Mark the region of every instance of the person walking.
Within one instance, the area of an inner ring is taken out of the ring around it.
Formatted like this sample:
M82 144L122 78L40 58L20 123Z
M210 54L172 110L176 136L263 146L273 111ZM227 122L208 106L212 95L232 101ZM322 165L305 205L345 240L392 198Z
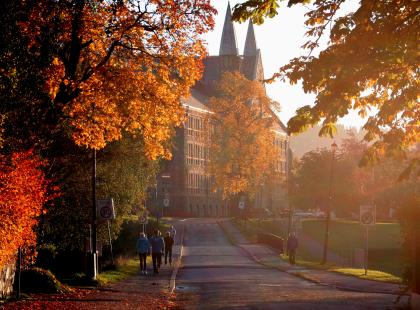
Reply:
M296 250L298 247L298 240L295 234L294 233L290 233L287 240L287 251L289 258L289 263L292 265L296 264L295 263L296 255Z
M136 250L138 254L140 262L140 269L141 273L145 275L147 274L147 270L146 265L147 256L150 255L150 243L148 239L146 237L144 233L140 233L140 235L137 241L136 246Z
M165 246L164 239L163 239L159 230L154 230L154 235L150 238L150 242L152 251L152 258L154 273L158 275L159 271L161 263L162 256L164 252Z
M170 232L168 231L165 236L164 240L165 246L165 252L164 250L165 256L165 264L166 266L167 262L169 258L169 263L171 266L172 262L172 249L174 242L174 238L172 237Z

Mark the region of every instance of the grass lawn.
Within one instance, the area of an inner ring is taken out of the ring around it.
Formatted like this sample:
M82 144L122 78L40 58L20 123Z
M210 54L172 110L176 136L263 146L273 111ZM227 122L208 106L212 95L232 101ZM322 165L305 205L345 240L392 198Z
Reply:
M333 249L350 248L364 248L365 244L365 227L354 221L337 220L331 221L330 232L330 244ZM375 225L369 227L369 247L375 249L399 249L401 246L401 236L400 225L396 223L378 223ZM322 241L324 237L325 225L324 220L317 219L313 220L303 220L303 231L315 239L315 240Z
M364 269L352 268L345 268L331 267L327 270L353 276L364 279L368 279L378 281L397 283L401 283L402 281L401 277L398 277L389 273L384 272L375 270L368 270L367 275L365 275L365 273Z
M116 270L109 270L99 273L97 278L100 285L105 285L110 284L114 282L120 281L135 275L139 273L139 262L138 258L130 257L132 258L118 258L116 262ZM147 257L147 263L150 264L151 262L151 257Z
M403 271L403 260L401 250L401 236L400 225L396 223L379 223L369 227L369 268L382 271L400 277ZM339 255L350 258L353 248L365 248L365 227L354 221L335 220L331 222L330 231L330 239L329 243L330 249ZM325 224L323 220L305 220L303 223L303 232L310 236L322 244L324 236ZM301 256L309 260L313 259L310 255L303 250Z
M404 267L401 249L401 236L400 225L396 223L379 223L369 227L369 268L383 271L398 277L402 275ZM351 262L352 253L355 248L365 248L365 227L360 225L359 222L343 220L331 220L329 245L330 249L340 256L347 258ZM322 219L307 219L302 221L302 232L319 242L323 245L325 226L325 221ZM287 219L273 220L264 220L260 221L252 219L248 222L253 226L257 226L266 231L285 237L287 230ZM297 254L299 258L305 261L317 263L321 258L308 251L304 247L300 247Z
M366 276L364 269L356 268L344 268L335 266L330 264L322 265L318 261L299 259L297 259L296 262L297 265L313 269L317 269L335 272L346 275L352 276L363 279L378 281L396 283L402 283L402 278L393 274L381 271L369 269ZM288 255L282 254L281 256L283 260L288 261Z

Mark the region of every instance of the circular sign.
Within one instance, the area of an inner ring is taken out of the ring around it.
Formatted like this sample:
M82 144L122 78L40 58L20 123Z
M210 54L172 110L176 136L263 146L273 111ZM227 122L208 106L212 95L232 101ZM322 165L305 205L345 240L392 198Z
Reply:
M374 217L372 213L370 212L364 212L361 216L361 223L365 225L369 225L374 223Z
M141 215L139 218L140 225L141 224L146 224L148 219L147 216L148 215Z
M239 209L243 209L242 210L245 208L245 202L244 201L240 201L239 204Z
M102 218L107 219L112 218L113 213L112 212L112 208L108 205L104 206L100 209L100 214Z
M165 207L169 207L169 199L167 198L166 197L163 201L164 208Z

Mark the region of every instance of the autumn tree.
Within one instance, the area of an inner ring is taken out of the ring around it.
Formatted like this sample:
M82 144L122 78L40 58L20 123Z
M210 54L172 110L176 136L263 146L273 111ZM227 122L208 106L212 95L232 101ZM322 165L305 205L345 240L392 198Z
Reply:
M49 209L43 218L40 228L43 243L51 243L55 245L59 254L66 253L79 253L83 251L85 239L89 234L89 224L91 220L91 209L86 206L91 206L91 165L88 152L82 152L76 151L68 156L56 159L56 163L61 169L55 166L55 176L61 188L62 196L57 202L57 206ZM118 237L123 220L131 215L134 206L142 206L145 198L146 189L155 183L155 177L159 167L159 161L153 161L145 157L143 143L140 137L136 139L126 135L121 140L110 143L97 154L97 198L114 198L116 219L112 221L112 239ZM106 223L100 223L98 227L98 237L104 244L108 244L108 235Z
M319 0L288 0L288 6L305 3L312 3L312 7L306 15L305 25L308 29L307 34L309 41L302 46L309 54L291 60L273 77L288 81L292 84L302 81L304 92L316 94L315 105L298 108L296 116L289 120L288 127L291 133L296 133L322 122L321 135L333 135L335 131L334 123L354 109L363 117L369 116L363 128L366 132L364 139L372 143L363 162L375 162L386 154L403 158L410 145L420 142L420 106L418 102L419 93L418 44L420 34L418 2L410 0L361 1L356 11L341 15L337 14L346 1L340 0L323 1ZM275 17L279 8L279 0L249 0L235 6L234 19L242 21L251 17L256 23L262 23L266 17ZM328 46L317 55L320 39L329 34ZM413 161L413 171L418 168L419 158ZM369 111L377 111L373 115Z
M143 137L146 154L151 158L170 155L165 145L172 133L172 127L180 123L183 115L179 98L188 96L189 89L201 75L201 59L205 53L200 35L212 28L214 10L207 0L193 1L92 1L81 0L61 1L44 0L40 1L13 1L9 12L21 18L15 21L28 45L24 46L34 58L43 60L42 73L45 77L45 86L58 117L62 114L62 120L58 125L69 129L71 137L78 145L99 149L104 147L106 143L121 138L123 131ZM12 80L18 68L7 66L1 70L6 79Z
M264 88L258 81L250 81L239 73L225 72L217 85L217 96L209 98L209 107L212 112L208 114L208 123L211 127L209 141L209 173L215 176L215 189L223 189L223 196L227 198L232 197L240 193L244 193L252 197L260 186L274 173L276 161L279 155L273 144L276 135L272 129L275 121L272 113L273 103L266 95Z
M0 214L1 219L0 224L0 267L14 259L17 253L18 248L25 247L35 247L37 238L35 230L38 219L44 209L44 204L54 197L49 190L49 182L45 179L44 174L41 170L42 162L33 155L31 152L14 153L10 158L4 156L0 156Z

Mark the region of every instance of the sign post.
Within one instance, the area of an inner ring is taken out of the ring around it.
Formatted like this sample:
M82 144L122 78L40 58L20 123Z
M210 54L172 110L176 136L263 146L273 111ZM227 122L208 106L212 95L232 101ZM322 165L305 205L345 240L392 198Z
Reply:
M368 265L368 261L369 239L369 226L374 225L376 222L376 206L372 205L361 205L360 208L360 223L365 226L365 252L364 259L365 275L367 275Z
M109 198L105 199L98 199L97 202L97 216L98 220L106 221L107 223L108 234L109 240L110 250L111 260L111 264L114 265L114 261L112 244L111 231L110 224L110 220L115 219L115 213L114 202L112 198Z
M145 226L148 222L148 214L147 210L143 211L139 216L139 221L141 225L142 223L142 232L145 233Z

